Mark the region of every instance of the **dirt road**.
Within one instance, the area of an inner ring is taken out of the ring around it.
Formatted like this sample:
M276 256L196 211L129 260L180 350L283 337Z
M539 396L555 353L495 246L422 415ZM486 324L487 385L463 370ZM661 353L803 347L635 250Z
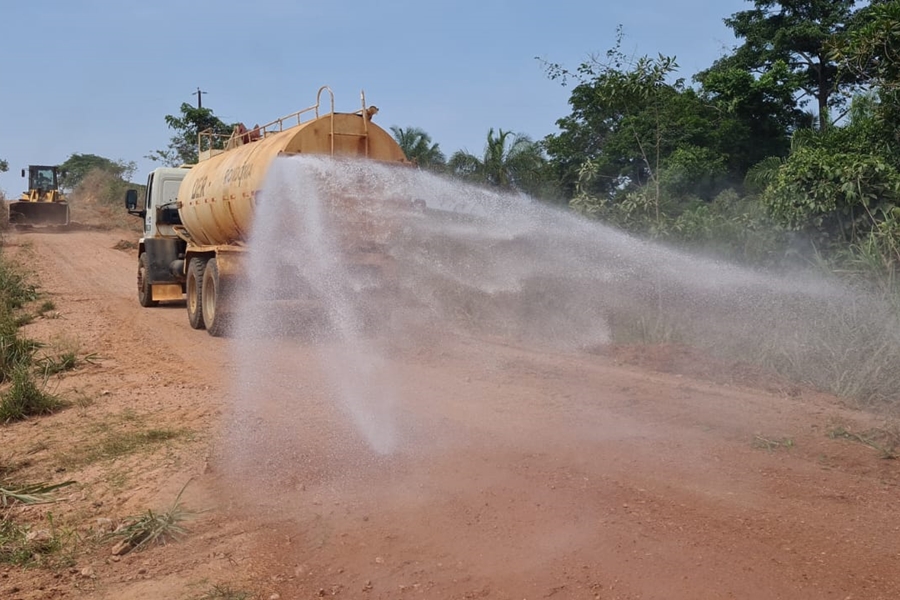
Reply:
M742 377L711 362L678 361L672 349L609 349L595 354L547 353L502 340L439 334L377 341L395 393L390 403L391 452L371 451L339 401L328 373L340 353L327 342L283 339L266 342L268 373L263 383L247 387L245 362L248 346L189 329L184 307L140 308L135 298L135 250L114 248L128 232L73 231L14 235L9 250L32 262L59 315L27 326L28 334L55 344L77 345L80 354L97 356L53 384L76 404L57 415L0 427L0 453L29 457L17 476L30 480L76 479L78 485L56 505L26 509L21 516L39 524L49 511L79 535L72 566L56 570L0 567L0 598L381 598L822 599L900 599L900 466L870 447L838 434L885 426L879 419L842 408L835 399L761 377ZM183 541L115 558L97 533L128 515L168 506L187 482L184 505L200 511ZM103 442L118 434L144 441L127 451L113 452Z

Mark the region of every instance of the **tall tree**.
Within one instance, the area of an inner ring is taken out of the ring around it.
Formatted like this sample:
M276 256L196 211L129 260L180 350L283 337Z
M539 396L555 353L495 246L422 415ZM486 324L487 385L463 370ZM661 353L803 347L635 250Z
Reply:
M843 69L867 83L874 90L877 101L870 106L874 118L873 122L875 126L871 132L873 138L888 146L885 150L888 155L896 155L896 149L900 143L900 1L874 2L869 6L857 12L852 26L846 38L835 47L834 55Z
M854 14L856 0L752 0L755 8L735 13L724 22L743 43L733 54L717 61L712 70L737 68L763 74L784 65L792 75L792 84L799 94L798 100L802 106L811 99L817 109L819 128L823 129L830 124L829 110L843 105L846 98L838 93L844 86L852 86L857 80L851 76L842 77L828 49L845 34Z
M431 138L424 130L414 127L404 129L397 126L390 126L395 139L408 159L418 164L421 168L436 171L442 170L446 165L446 158L437 143L433 143Z
M213 147L220 148L224 145L224 141L233 131L236 124L227 124L214 115L213 111L208 108L198 108L184 102L180 108L181 116L165 115L165 121L169 128L175 131L166 150L156 150L146 157L170 166L196 163L198 158L198 134L205 131L209 131L216 135L213 142Z
M114 177L127 181L137 168L134 162L115 161L98 155L73 153L60 167L61 172L60 183L65 189L72 190L81 182L88 173L95 169L104 171Z
M721 66L695 75L694 79L701 85L700 93L703 100L715 109L719 150L727 157L729 168L736 180L740 180L753 166L769 157L783 157L788 154L790 145L790 133L799 128L812 126L809 114L797 108L794 96L793 74L784 62L776 62L770 70L760 75L755 75L745 69Z
M462 150L455 152L449 160L448 167L453 174L468 180L486 184L503 189L514 189L526 192L533 192L541 185L542 171L546 163L540 145L525 135L499 129L496 134L492 127L488 132L484 152L481 158Z
M861 109L847 125L829 128L822 132L806 130L795 135L794 146L790 156L777 171L762 195L762 200L769 213L786 228L805 232L806 238L825 248L845 248L849 244L857 245L887 218L897 218L900 205L900 175L894 158L880 153L872 141L869 121L873 118Z
M8 171L8 162L4 159L0 159L0 173Z
M697 160L704 154L728 157L721 144L720 130L732 133L734 128L721 121L729 116L721 111L717 111L679 78L674 78L677 68L674 58L661 55L655 58L643 57L633 61L621 52L622 35L620 30L616 46L607 52L605 60L594 58L580 65L574 73L556 65L548 65L547 72L550 79L575 79L579 82L573 89L569 102L573 109L572 114L556 121L562 132L545 137L544 144L554 171L568 193L580 192L608 199L622 196L635 189L650 185L655 199L659 199L663 182L661 174L674 155L682 174L693 172L699 175ZM585 166L590 163L590 182L584 181ZM683 180L678 186L683 188L690 183ZM707 180L711 171L701 176ZM709 149L708 154L697 149Z

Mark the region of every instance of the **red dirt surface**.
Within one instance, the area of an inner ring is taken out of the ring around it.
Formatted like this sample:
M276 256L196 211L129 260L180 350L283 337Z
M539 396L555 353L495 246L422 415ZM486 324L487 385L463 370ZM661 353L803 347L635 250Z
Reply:
M190 329L183 306L141 309L135 296L136 251L120 241L134 239L129 231L69 230L8 235L6 250L36 270L42 291L56 304L55 312L25 327L27 335L95 357L50 385L75 404L55 415L0 426L0 459L19 468L10 476L22 482L76 480L53 505L15 508L12 518L46 529L50 512L57 527L74 535L70 561L51 568L0 566L0 598L170 599L235 598L636 599L900 599L900 465L869 446L828 433L889 428L890 422L842 406L836 399L675 348L618 348L596 353L546 353L503 340L431 334L414 339L378 341L395 379L398 450L384 457L369 451L336 404L314 340L272 340L277 376L252 394L235 392L239 369L233 343ZM184 485L183 505L198 512L183 540L118 557L110 553L115 542L99 536L127 516L169 507ZM171 432L170 439L116 452L108 441L148 430Z

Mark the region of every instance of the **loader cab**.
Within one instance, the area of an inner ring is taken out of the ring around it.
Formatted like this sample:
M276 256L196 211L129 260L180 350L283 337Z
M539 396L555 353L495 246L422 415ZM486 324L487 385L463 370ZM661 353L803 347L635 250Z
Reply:
M59 186L58 176L59 172L57 166L41 166L33 165L28 167L28 184L29 190L39 190L43 192L58 190ZM25 177L25 171L23 168L21 176Z

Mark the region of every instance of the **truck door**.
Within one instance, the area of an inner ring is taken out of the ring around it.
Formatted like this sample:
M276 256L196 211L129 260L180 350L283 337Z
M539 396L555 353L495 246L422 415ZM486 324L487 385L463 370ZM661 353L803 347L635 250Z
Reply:
M177 208L177 196L183 174L172 175L158 171L150 174L148 178L145 209L145 237L175 237L174 226L181 223Z

